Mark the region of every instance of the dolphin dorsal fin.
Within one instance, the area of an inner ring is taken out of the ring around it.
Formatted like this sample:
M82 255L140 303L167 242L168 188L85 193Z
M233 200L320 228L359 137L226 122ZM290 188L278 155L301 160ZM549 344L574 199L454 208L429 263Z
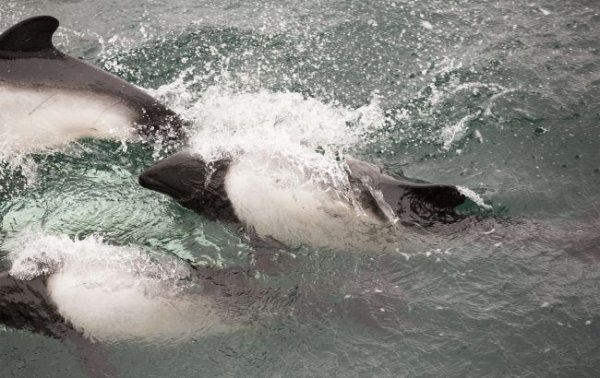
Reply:
M54 51L55 49L52 43L52 36L60 24L56 18L49 16L38 16L24 20L10 28L0 35L0 51L33 53L38 52L42 52L50 50Z

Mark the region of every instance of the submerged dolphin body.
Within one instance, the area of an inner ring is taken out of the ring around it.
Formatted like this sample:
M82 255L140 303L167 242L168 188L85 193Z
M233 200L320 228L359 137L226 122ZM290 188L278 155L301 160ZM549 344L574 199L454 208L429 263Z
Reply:
M260 290L253 290L254 282L244 269L232 267L223 269L193 265L186 260L167 254L155 254L135 246L113 246L94 236L75 241L66 235L55 235L34 231L26 231L13 240L13 246L7 256L11 263L10 271L0 271L0 323L16 329L24 329L58 339L79 334L93 340L106 341L137 339L150 339L173 340L230 329L229 324L237 324L245 315L234 311L241 303L254 302L260 295Z
M251 325L257 316L270 316L272 310L295 302L296 291L263 286L253 275L253 270L234 266L222 268L198 266L170 254L154 253L135 246L113 246L94 236L79 240L72 239L66 235L55 235L34 231L26 231L12 241L12 246L7 255L11 265L10 270L0 269L0 324L12 329L29 331L75 345L87 371L93 375L106 376L113 370L102 354L103 345L118 342L156 342L170 344L205 336L241 330Z
M136 247L108 245L93 237L82 240L72 240L65 235L61 236L33 233L25 236L9 254L12 265L10 271L0 271L0 323L8 327L44 335L74 345L88 374L92 376L113 376L117 374L102 349L108 342L144 342L175 343L221 332L242 331L260 319L300 319L304 322L319 320L321 315L350 317L369 327L379 327L381 323L372 317L380 312L375 310L396 302L367 289L375 286L398 295L398 291L375 277L359 284L351 283L345 292L352 294L352 298L342 304L332 300L321 285L301 287L285 285L265 286L264 281L255 279L256 270L236 267L219 268L196 266L170 255L151 255ZM344 308L350 302L352 309Z
M49 295L46 288L47 281L45 277L38 277L30 281L20 280L11 276L7 270L0 273L0 323L15 329L24 329L50 337L60 339L72 336L76 333L70 324L67 323L58 312Z
M237 329L249 320L252 306L270 295L277 295L277 292L269 293L254 289L247 272L238 268L218 269L202 267L190 267L190 277L184 278L201 284L194 292L161 292L160 286L168 284L154 278L153 282L157 287L150 285L143 278L129 282L126 274L120 277L126 282L104 283L88 279L91 274L75 275L59 272L30 279L20 279L5 271L0 272L0 323L10 328L36 333L74 345L86 374L95 377L117 376L116 371L103 349L102 343L121 340L178 340L189 335L195 337L216 332L225 332Z
M158 134L164 138L179 137L182 127L180 118L172 111L142 90L98 68L60 52L52 43L52 37L59 25L58 19L48 16L39 16L27 19L13 26L0 35L0 137L7 148L20 152L30 152L63 145L73 140L84 137L94 137L120 139L131 138L138 133L144 136Z
M346 159L345 168L349 188L341 196L334 188L310 185L310 180L299 179L288 185L281 184L289 172L272 173L283 165L279 162L255 169L252 162L221 160L208 163L198 156L185 152L180 152L158 162L141 173L138 181L143 187L169 195L183 206L214 220L219 220L229 224L241 224L253 234L273 239L286 244L304 244L329 247L345 247L353 243L345 243L362 232L369 234L368 226L383 227L398 223L408 226L427 227L442 223L451 223L464 218L454 210L466 198L456 186L411 181L391 176L374 165L351 158Z
M41 334L48 337L69 341L75 345L80 355L80 360L87 375L91 377L115 376L114 367L108 363L103 351L86 338L69 323L60 315L51 299L46 287L47 277L38 277L29 281L20 280L11 276L8 271L1 271L0 276L0 324L16 329L21 329Z
M69 303L63 303L69 296L73 296L75 292L59 293L62 289L64 277L61 273L39 276L29 279L20 279L12 275L7 271L1 271L0 276L0 323L14 329L21 329L40 334L60 340L83 337L84 331L93 339L103 339L103 335L98 335L77 323L78 317L71 317L69 309ZM216 308L224 305L227 298L234 298L238 301L243 301L245 296L251 297L246 299L250 302L256 301L258 297L257 291L252 291L248 272L237 268L220 269L194 266L190 266L191 275L185 279L195 280L201 284L193 295L200 297L215 299ZM77 292L82 292L85 296L93 292L85 287L95 285L88 282L81 281ZM116 291L109 294L119 297L118 288L110 287ZM227 313L235 317L229 307ZM113 324L117 328L123 325ZM132 336L125 334L125 338ZM152 292L145 294L151 296ZM154 331L148 330L149 334Z

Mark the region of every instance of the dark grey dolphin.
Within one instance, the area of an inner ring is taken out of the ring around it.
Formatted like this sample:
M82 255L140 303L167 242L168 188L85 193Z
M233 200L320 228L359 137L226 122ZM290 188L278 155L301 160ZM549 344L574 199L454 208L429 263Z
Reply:
M159 161L142 172L139 177L139 182L141 186L170 196L183 206L192 210L213 220L217 220L227 223L240 223L225 188L225 180L230 164L229 160L220 160L209 164L196 155L185 152L179 152Z
M41 334L48 337L73 344L80 355L82 365L89 376L115 376L115 370L108 362L107 356L103 352L101 343L95 342L88 336L84 336L85 329L81 329L64 318L49 286L53 275L39 276L29 280L16 278L7 271L0 271L0 323L11 328ZM281 295L278 291L266 291L255 287L249 271L235 267L220 269L190 265L190 276L184 279L199 282L198 290L187 294L192 300L199 297L209 298L218 306L225 310L221 313L237 321L247 322L252 315L251 309L254 304L261 301L271 303ZM281 294L282 300L286 300L286 296ZM101 313L94 316L101 318Z
M353 196L374 223L383 224L401 223L426 227L442 223L452 223L464 218L454 209L465 201L465 197L456 186L412 181L389 175L376 166L349 157L346 161L346 171ZM158 162L141 173L138 181L143 187L169 195L183 206L214 220L219 220L229 224L241 224L252 231L254 225L241 221L240 213L235 201L232 201L227 184L232 165L229 160L221 160L208 164L198 156L185 152L179 152ZM269 194L255 193L252 195L264 195L258 206L268 206ZM263 231L260 236L271 236L280 241L274 234ZM256 208L245 212L263 212L265 208ZM330 215L331 222L336 221L337 215ZM290 195L290 202L295 201L294 195ZM298 216L298 207L293 215ZM311 224L310 220L301 224Z
M0 119L0 133L6 138L15 138L12 142L25 150L57 145L61 139L76 139L80 137L123 137L127 132L136 131L145 136L158 133L164 137L179 136L182 120L171 110L142 90L96 67L62 53L53 46L52 37L59 25L58 19L48 16L40 16L27 19L13 26L0 35L0 105L3 110Z
M61 340L82 337L81 333L60 314L50 292L47 288L48 276L39 276L29 280L15 278L7 271L0 271L0 323L12 328L25 330ZM189 278L202 282L200 294L217 298L229 298L234 297L239 298L242 294L251 292L252 285L249 271L238 268L217 269L215 268L190 265L190 271L194 276ZM257 297L253 297L249 300L255 301Z
M418 180L412 180L394 176L383 171L380 167L352 158L346 159L348 177L351 184L358 196L363 207L370 209L381 219L389 221L399 220L405 224L417 224L423 226L431 226L437 223L452 223L463 218L454 209L464 202L467 197L454 185L430 183Z

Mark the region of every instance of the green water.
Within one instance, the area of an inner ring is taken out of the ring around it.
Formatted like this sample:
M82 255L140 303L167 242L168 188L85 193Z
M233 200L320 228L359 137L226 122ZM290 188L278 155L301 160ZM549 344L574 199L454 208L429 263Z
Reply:
M347 152L407 176L462 185L477 192L494 209L453 233L424 237L425 243L398 243L398 253L318 250L307 246L285 252L285 273L260 275L257 279L263 287L298 288L318 297L314 306L282 305L277 316L263 317L246 329L171 343L117 342L101 346L121 376L597 376L600 366L600 7L596 1L392 1L197 1L80 1L10 1L0 4L0 25L3 29L28 16L47 13L59 18L63 27L54 42L64 51L85 59L142 87L153 89L174 108L189 115L194 103L208 99L216 88L220 101L239 94L295 92L317 100L327 109L356 109L376 103L380 120ZM65 151L27 156L21 170L4 170L0 179L0 252L7 254L20 231L33 227L79 239L95 233L112 245L137 245L157 253L174 254L201 264L245 266L250 248L236 231L205 219L136 184L138 173L158 158L151 146L85 139ZM0 376L83 376L76 346L25 332L0 328ZM270 116L278 116L281 103L274 100ZM321 106L310 116L325 120Z

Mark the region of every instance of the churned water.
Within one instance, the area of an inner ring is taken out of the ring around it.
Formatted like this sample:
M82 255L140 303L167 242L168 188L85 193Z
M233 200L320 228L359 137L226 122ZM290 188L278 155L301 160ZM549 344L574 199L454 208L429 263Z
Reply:
M246 156L247 198L272 190L262 206L277 206L277 226L285 230L288 207L280 193L297 184L298 171L335 191L345 186L339 156L350 155L410 177L459 185L473 200L470 220L443 232L367 232L356 244L319 219L325 240L340 240L332 246L297 245L275 252L266 265L256 261L252 246L239 231L208 220L137 184L137 174L166 153L162 147L127 141L81 140L64 147L32 153L12 149L6 138L0 142L0 262L17 277L28 278L51 273L49 289L101 352L112 371L122 376L599 376L600 366L600 3L594 0L538 1L485 0L277 1L3 1L0 5L0 26L3 30L28 16L50 14L62 22L53 42L60 48L148 90L190 120L190 148L209 159ZM0 331L0 376L84 376L78 345L1 326ZM248 287L222 303L203 293L186 260L200 266L251 270ZM254 165L263 157L276 158L277 165Z

